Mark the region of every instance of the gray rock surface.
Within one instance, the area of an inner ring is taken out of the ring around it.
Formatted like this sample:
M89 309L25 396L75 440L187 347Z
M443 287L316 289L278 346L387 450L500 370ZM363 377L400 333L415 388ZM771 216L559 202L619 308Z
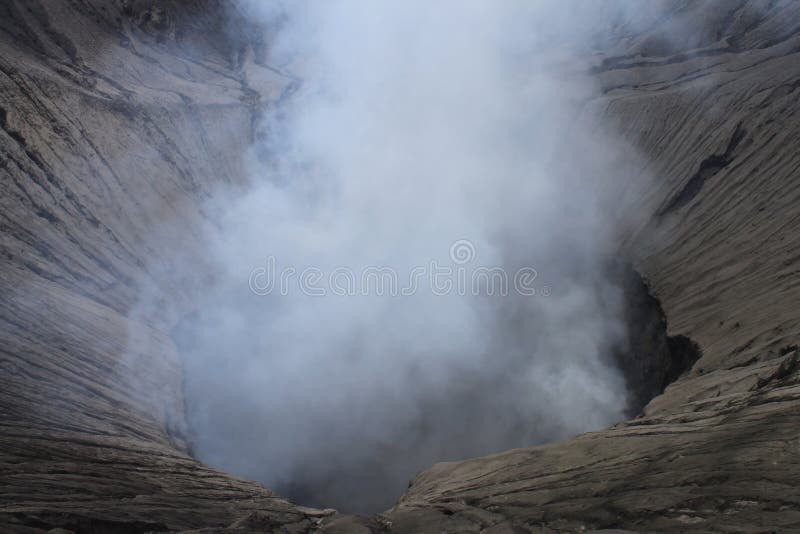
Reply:
M643 212L622 238L622 251L646 277L667 313L671 334L684 334L699 342L703 357L630 421L562 443L433 466L418 475L395 507L370 519L296 506L252 482L220 473L191 459L185 440L180 362L166 329L192 306L187 296L202 280L184 280L149 258L165 257L163 232L177 232L186 254L204 262L194 224L203 217L202 202L218 183L237 184L241 179L241 147L248 146L257 111L291 89L294 80L259 63L266 40L250 30L221 38L229 21L213 2L3 0L0 4L0 465L0 521L8 531L138 532L176 530L207 532L414 532L693 531L764 532L800 530L800 368L796 346L800 337L800 231L800 167L798 106L800 91L800 3L721 1L676 4L669 18L638 34L616 34L594 70L604 94L588 108L614 122L648 159L643 173L656 179L645 191L632 191ZM129 318L143 280L163 293L163 308L150 325ZM664 34L668 22L682 18L695 22L693 37L676 43Z

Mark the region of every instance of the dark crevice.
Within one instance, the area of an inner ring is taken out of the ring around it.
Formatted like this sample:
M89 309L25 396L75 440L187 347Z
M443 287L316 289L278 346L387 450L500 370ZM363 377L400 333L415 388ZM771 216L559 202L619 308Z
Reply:
M776 46L800 35L800 26L794 26L770 39L766 39L760 42L746 43L747 34L758 27L763 21L763 14L756 12L756 18L745 28L740 32L732 35L727 30L720 30L717 39L721 39L726 35L731 35L728 39L713 46L680 52L672 49L659 50L664 57L654 57L650 54L642 53L605 57L600 64L589 71L593 74L597 74L611 71L653 67L661 67L702 58L709 58L727 54L736 54L753 50L762 50ZM658 40L663 45L669 47L674 46L670 39Z
M0 129L4 130L8 135L23 147L27 146L26 145L26 141L24 137L18 132L9 128L7 122L7 114L6 109L0 108Z
M605 58L600 65L589 70L590 74L597 74L610 71L617 70L631 69L643 67L659 67L688 61L694 59L718 56L730 52L729 48L712 48L714 49L692 51L678 54L665 58L627 62L626 60L632 60L631 56Z
M621 371L625 380L628 393L628 403L627 416L633 417L639 414L649 401L663 392L669 384L675 381L692 367L702 354L698 345L688 337L683 335L668 336L668 323L663 309L659 301L653 294L645 279L628 264L617 266L617 276L621 281L624 297L624 319L626 323L627 331L625 340L614 352L615 363Z
M722 154L713 154L702 161L696 173L689 179L684 187L656 214L659 218L676 211L690 203L700 192L707 181L713 177L728 165L734 159L736 150L747 132L738 122L725 150Z
M780 382L794 373L800 366L800 359L796 351L794 353L781 363L777 369L770 375L766 377L759 378L756 385L756 389L761 389L767 385L774 382Z

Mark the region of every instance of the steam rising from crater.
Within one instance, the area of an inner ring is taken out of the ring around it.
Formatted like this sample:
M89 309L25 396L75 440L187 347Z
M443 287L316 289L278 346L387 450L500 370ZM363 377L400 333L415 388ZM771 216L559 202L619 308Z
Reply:
M438 461L458 459L565 438L621 420L627 402L622 378L609 360L608 349L622 337L619 290L604 279L603 264L614 252L617 212L611 210L626 180L614 137L591 120L592 85L566 50L580 42L581 23L548 5L523 2L374 2L333 2L243 5L275 28L267 64L300 81L277 108L267 107L247 166L252 184L243 195L222 191L210 204L222 216L208 228L208 252L217 269L215 281L203 289L197 312L182 322L176 334L186 358L186 391L195 453L208 464L254 479L305 504L333 506L350 511L375 511L391 506L415 472ZM521 269L535 269L534 296L510 289L506 296L432 291L425 277L412 295L307 295L292 281L287 290L260 295L251 290L252 272L272 257L277 269L362 272L368 267L391 268L403 283L417 266L500 267L511 278ZM466 239L476 254L466 264L452 262L450 246Z

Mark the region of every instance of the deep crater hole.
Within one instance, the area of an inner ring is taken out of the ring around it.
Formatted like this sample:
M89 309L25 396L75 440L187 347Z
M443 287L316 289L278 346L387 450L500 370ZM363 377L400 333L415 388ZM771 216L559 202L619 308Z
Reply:
M598 399L591 383L584 384L588 394L573 390L583 377L571 382L563 377L588 360L572 357L561 358L541 351L556 348L577 350L575 345L541 341L549 335L539 322L538 310L512 301L493 309L492 332L480 332L491 337L486 356L472 356L437 359L435 351L448 351L447 345L427 348L425 343L441 343L441 338L414 340L418 333L403 332L404 345L394 338L390 324L376 334L389 340L375 347L368 344L375 332L360 340L353 329L345 329L352 342L343 344L335 332L309 323L304 340L272 338L281 331L263 326L265 321L281 322L282 305L239 295L221 298L183 319L172 334L185 362L185 388L192 454L209 465L257 481L300 504L368 514L389 509L404 491L415 473L437 462L462 459L559 440L638 414L647 402L690 367L700 355L696 345L683 336L669 337L663 310L641 277L629 266L616 262L604 270L608 283L620 289L624 332L605 347L599 363L621 378L619 396L625 401L619 412L595 405ZM559 379L571 390L551 387ZM461 343L454 342L457 351L470 350ZM577 345L577 349L593 352L599 349ZM569 328L560 330L559 335L570 336ZM415 350L427 358L414 358ZM374 354L389 347L393 352Z

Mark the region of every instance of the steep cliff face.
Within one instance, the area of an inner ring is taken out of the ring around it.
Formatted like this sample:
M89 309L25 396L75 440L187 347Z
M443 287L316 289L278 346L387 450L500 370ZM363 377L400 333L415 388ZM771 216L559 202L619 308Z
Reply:
M703 353L693 340L683 335L668 335L666 318L660 303L639 273L629 265L615 265L615 277L623 288L625 321L627 333L622 344L614 353L614 365L621 370L628 394L628 417L634 417L640 414L642 409L655 397L661 394L665 388L690 370Z
M228 50L213 48L204 27L195 17L186 22L153 3L69 2L24 2L0 2L0 226L0 366L3 370L0 391L0 524L48 528L59 526L81 532L127 532L230 524L248 510L268 510L277 523L310 524L305 514L254 483L226 476L198 464L186 453L180 362L164 326L186 306L183 289L198 281L171 278L169 265L160 265L151 258L166 258L164 231L178 232L186 253L203 262L193 229L204 199L215 184L239 181L240 147L248 146L256 100L276 98L289 81ZM162 323L158 329L127 318L143 280L163 291ZM261 94L249 89L248 82L259 77L271 80Z
M650 384L637 394L642 401L692 366L630 421L565 443L434 466L418 475L396 507L371 519L336 515L296 506L254 483L219 473L194 461L186 449L180 360L166 332L192 306L187 295L203 281L182 279L170 269L165 243L181 243L181 255L204 262L196 229L204 204L216 185L241 183L242 148L249 146L257 111L291 89L294 80L261 64L266 39L212 2L5 1L0 3L0 368L0 522L25 533L60 527L80 532L141 532L213 527L231 530L442 532L526 532L546 529L723 530L800 529L800 495L797 491L800 399L796 345L800 336L800 290L798 283L800 196L797 106L800 84L800 6L791 2L711 2L676 5L669 18L640 33L618 36L594 69L605 95L590 108L615 123L648 158L644 173L657 179L645 192L633 192L646 214L624 236L624 253L646 277L666 312L671 334L689 335L704 350L700 361L626 367L632 380ZM157 289L160 304L144 325L131 316L140 287ZM697 24L691 39L670 40L666 28L681 17ZM653 310L649 297L636 285L631 309ZM685 343L677 339L658 357L685 352ZM642 322L661 343L670 343L650 320Z
M673 333L687 334L699 342L704 354L691 370L648 404L642 416L600 432L586 434L568 443L436 466L419 475L392 514L393 528L413 531L419 523L460 530L510 532L520 524L535 530L541 526L571 530L607 528L654 531L766 531L798 529L800 496L796 489L800 390L797 360L798 314L798 180L798 103L800 6L790 2L718 2L691 4L671 17L692 20L702 31L679 43L668 37L669 18L651 30L624 41L618 51L602 59L595 70L606 94L594 108L619 124L626 136L648 156L647 171L658 179L639 199L649 215L632 228L626 249L662 301Z

